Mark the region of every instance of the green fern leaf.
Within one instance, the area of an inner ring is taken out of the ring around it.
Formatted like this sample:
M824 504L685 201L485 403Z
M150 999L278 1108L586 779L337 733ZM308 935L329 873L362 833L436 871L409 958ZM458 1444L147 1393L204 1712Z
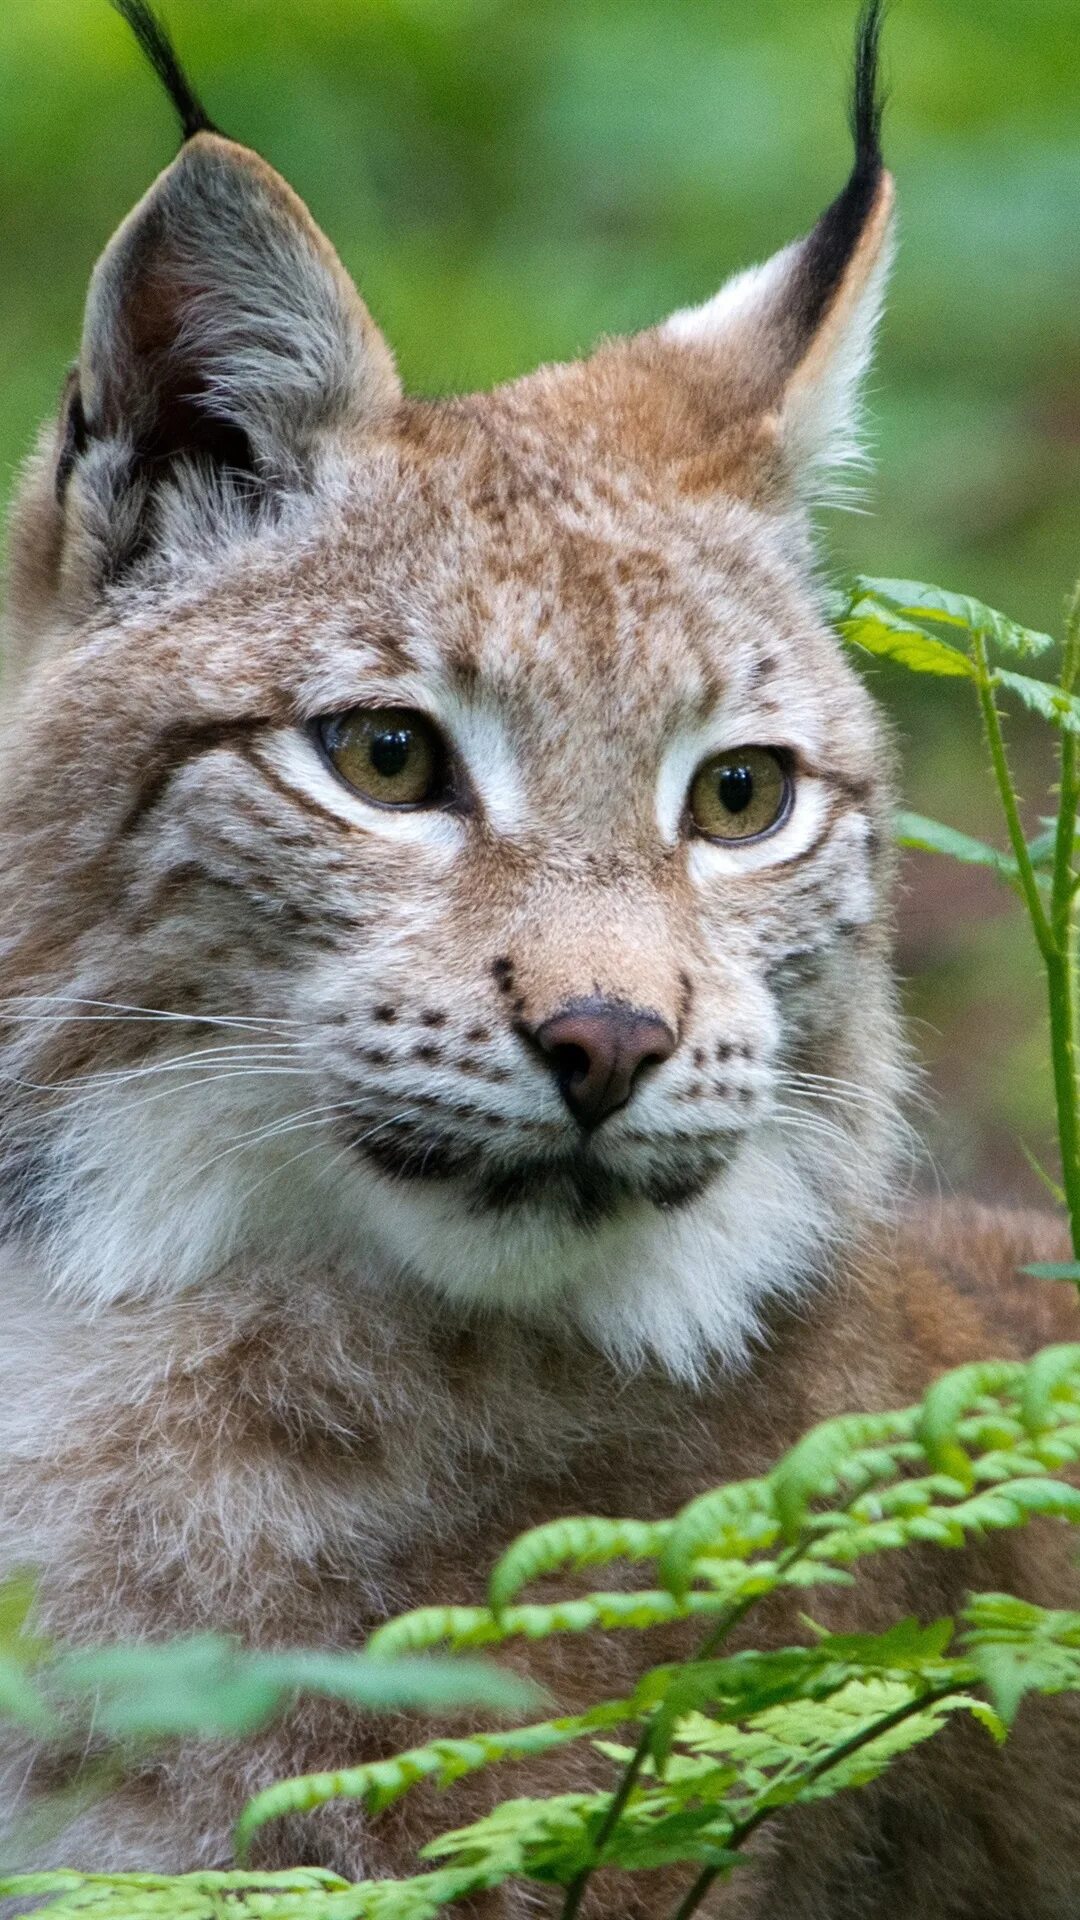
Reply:
M764 1479L743 1481L699 1496L683 1508L673 1523L659 1558L659 1579L678 1598L685 1596L694 1578L698 1559L707 1547L710 1563L729 1559L744 1562L753 1553L767 1550L779 1537L780 1530L770 1483Z
M633 1520L613 1520L590 1516L564 1518L521 1535L495 1565L489 1583L489 1604L496 1613L510 1603L528 1582L567 1569L576 1571L622 1558L637 1561L656 1558L670 1531L670 1522L650 1523Z
M465 1775L496 1763L535 1757L626 1722L636 1713L633 1698L600 1703L586 1713L494 1733L480 1733L460 1738L437 1739L396 1756L365 1763L352 1768L297 1777L277 1783L252 1797L243 1810L233 1838L238 1859L246 1856L256 1831L267 1822L291 1814L305 1814L338 1798L360 1801L370 1813L380 1812L396 1802L422 1780L446 1788Z
M865 1483L865 1470L860 1474L859 1454L868 1453L877 1472L895 1470L888 1443L906 1440L915 1427L915 1411L902 1414L839 1416L816 1427L784 1457L769 1479L784 1538L794 1544L801 1534L811 1501L836 1494L848 1474L856 1491Z
M1020 657L1031 658L1050 650L1054 644L1052 637L1042 632L1026 629L1000 612L969 596L954 593L921 582L857 576L851 584L850 594L858 602L865 598L879 603L899 617L980 635L990 644Z
M1033 1434L1042 1432L1068 1411L1080 1411L1080 1344L1070 1343L1043 1348L1027 1365L1019 1400L1020 1413L1027 1431Z
M968 1629L963 1638L978 1675L982 1679L1004 1724L1011 1725L1023 1695L1029 1692L1052 1693L1080 1689L1080 1612L1044 1609L1009 1595L985 1594L973 1596L962 1614Z
M912 671L947 677L973 677L974 669L967 655L943 639L927 633L924 625L889 604L881 593L857 592L845 613L836 623L839 633L847 642L875 655L891 658Z

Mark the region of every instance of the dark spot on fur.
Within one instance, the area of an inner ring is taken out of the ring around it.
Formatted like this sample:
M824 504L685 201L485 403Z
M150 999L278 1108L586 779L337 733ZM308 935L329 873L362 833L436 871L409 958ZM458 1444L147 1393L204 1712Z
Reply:
M709 1183L711 1172L652 1181L650 1185L649 1196L653 1203L660 1208L673 1211L691 1203L702 1194Z
M426 1010L421 1013L420 1019L423 1026L430 1028L440 1028L446 1024L447 1016L445 1012L438 1010Z
M383 1024L392 1024L397 1018L397 1009L389 1003L383 1003L373 1008L373 1018Z
M474 1044L481 1045L489 1043L491 1037L489 1031L482 1026L474 1026L468 1030L466 1037L467 1041Z

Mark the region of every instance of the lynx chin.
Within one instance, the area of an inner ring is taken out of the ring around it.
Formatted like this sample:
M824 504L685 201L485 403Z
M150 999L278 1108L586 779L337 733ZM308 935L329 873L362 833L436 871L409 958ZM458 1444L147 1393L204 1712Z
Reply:
M859 399L891 257L893 188L879 151L876 7L859 29L850 179L804 239L643 333L481 394L433 402L405 395L389 349L329 243L272 167L213 127L143 0L117 0L180 112L183 146L108 244L91 279L79 360L24 477L11 528L0 776L0 1221L5 1335L0 1396L0 1559L42 1567L45 1623L77 1638L231 1628L252 1640L353 1645L403 1604L474 1597L489 1543L561 1510L661 1512L715 1480L758 1470L815 1416L909 1397L941 1365L1049 1337L1052 1301L1019 1315L1008 1277L1021 1254L1053 1248L1053 1227L903 1203L905 1058L889 956L891 750L873 705L826 621L810 517L860 452ZM763 1842L757 1873L717 1891L713 1914L1062 1920L1076 1911L1078 1747L1065 1708L1040 1720L1038 1741L1017 1739L968 1777L965 1731L889 1775L887 1788L807 1817L815 1845ZM88 1867L222 1865L242 1798L270 1778L401 1745L400 1732L322 1706L247 1744L177 1751L83 1814L61 1844L64 1861ZM267 1833L268 1863L314 1860L353 1875L403 1869L416 1836L346 1807ZM950 1604L972 1574L963 1557L886 1569L828 1606L833 1622ZM983 1548L981 1581L1069 1597L1073 1579L1050 1536ZM55 1781L56 1764L12 1743L3 1777L13 1806ZM549 1680L568 1708L595 1684L587 1650L548 1648ZM588 1909L625 1920L666 1910L657 1886ZM507 1891L484 1915L548 1911ZM461 1788L462 1817L489 1789Z

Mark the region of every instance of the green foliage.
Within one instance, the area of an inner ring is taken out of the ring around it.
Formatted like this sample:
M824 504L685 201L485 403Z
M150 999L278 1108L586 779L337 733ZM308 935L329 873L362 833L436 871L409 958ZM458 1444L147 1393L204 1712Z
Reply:
M61 1871L25 1875L13 1882L0 1882L2 1889L13 1888L20 1899L45 1900L52 1920L69 1920L70 1915L97 1914L104 1920L219 1920L224 1909L248 1920L328 1920L331 1913L341 1918L363 1912L344 1880L313 1869L299 1869L255 1876L240 1872L203 1872L177 1876L161 1876L148 1873L112 1876ZM349 1902L333 1904L335 1895L346 1894Z
M524 1586L540 1576L564 1570L579 1571L591 1566L605 1564L616 1558L636 1560L655 1558L670 1530L665 1523L648 1523L631 1520L617 1523L573 1516L530 1531L519 1538L494 1566L489 1583L489 1604L496 1613L507 1606Z
M1013 884L1018 880L1018 870L1015 860L1008 854L955 829L908 810L901 810L895 815L894 828L896 842L901 846L942 855L965 864L989 867Z
M1080 733L1080 701L1064 688L997 665L983 675L973 642L1024 659L1036 659L1054 645L1049 635L1029 630L979 602L918 583L858 578L853 583L846 608L836 622L842 636L865 652L888 658L918 674L984 680L989 687L1013 693L1033 712L1053 724ZM959 836L956 845L933 848L969 860Z
M249 1730L300 1686L369 1705L410 1704L436 1711L465 1699L498 1699L503 1675L408 1655L571 1632L636 1630L676 1619L703 1619L707 1636L699 1658L646 1670L632 1692L583 1713L490 1732L434 1738L393 1758L277 1784L249 1803L236 1836L241 1854L264 1823L347 1797L375 1818L423 1781L448 1790L463 1776L587 1742L604 1765L624 1770L616 1819L612 1790L502 1800L487 1817L439 1835L422 1852L432 1867L403 1882L349 1885L326 1874L22 1875L0 1882L0 1896L43 1902L54 1920L96 1911L119 1920L216 1920L223 1899L244 1920L423 1920L466 1895L517 1877L564 1888L568 1914L596 1865L636 1870L681 1862L708 1879L735 1870L750 1832L791 1805L866 1785L911 1746L935 1736L953 1714L973 1715L996 1740L1004 1737L1023 1695L1080 1688L1080 1617L993 1594L973 1597L959 1622L905 1620L876 1635L834 1635L809 1625L806 1645L724 1654L723 1638L763 1594L848 1580L861 1558L923 1542L946 1545L1041 1514L1080 1522L1080 1490L1054 1476L1080 1460L1080 1344L1047 1349L1032 1362L972 1364L941 1377L918 1405L896 1413L842 1416L813 1429L768 1475L707 1493L665 1523L569 1517L525 1534L494 1568L490 1608L425 1609L384 1626L366 1656L245 1655L225 1641L201 1638L167 1646L60 1655L32 1632L32 1587L23 1579L0 1588L0 1643L6 1670L36 1682L35 1704L94 1693L99 1726L124 1736ZM617 1561L653 1583L537 1605L517 1599L527 1585ZM7 1718L27 1717L18 1687L0 1703ZM522 1701L516 1681L502 1705Z
M851 603L840 622L846 637L865 645L861 629L865 626L870 636L880 631L933 636L940 627L966 647L972 634L981 634L993 648L1023 658L1036 658L1053 648L1052 636L1025 628L1002 613L969 596L952 593L917 582L857 577L853 583ZM915 658L901 662L922 671ZM962 671L973 671L967 662ZM937 645L948 644L939 637ZM887 651L872 645L871 650Z
M1077 1030L1077 898L1080 887L1077 840L1080 781L1076 744L1080 729L1080 586L1073 592L1067 612L1060 670L1056 680L1037 679L996 663L995 652L1022 659L1040 659L1053 644L1047 635L1026 629L980 602L917 583L858 577L833 610L839 632L855 647L895 661L917 674L962 676L972 681L976 689L986 743L1011 849L1007 854L929 819L902 815L898 824L901 842L995 869L1022 897L1044 967L1051 1032L1051 1059L1062 1166L1062 1192L1069 1215L1074 1252L1080 1259L1080 1037ZM1010 695L1059 733L1057 809L1032 841L1025 837L997 702L999 694Z
M965 1639L974 1667L985 1686L1004 1725L1011 1725L1023 1694L1036 1690L1046 1694L1080 1688L1080 1612L1045 1611L1010 1595L986 1594L972 1597L963 1615L968 1628Z
M33 1632L34 1581L24 1573L0 1582L0 1718L45 1734L92 1726L95 1736L123 1742L166 1736L228 1737L253 1732L279 1714L296 1695L306 1693L342 1700L370 1712L489 1710L514 1713L536 1705L542 1696L526 1681L477 1661L379 1657L367 1652L249 1651L224 1636L198 1635L167 1642L101 1646L70 1651Z
M593 1871L685 1866L691 1877L671 1920L690 1920L715 1880L740 1866L751 1833L793 1806L867 1786L903 1754L964 1714L1001 1742L1026 1696L1080 1690L1080 1612L1050 1611L1002 1593L973 1594L958 1618L901 1621L876 1634L831 1634L807 1619L803 1644L728 1652L729 1635L768 1594L855 1582L863 1559L916 1547L951 1548L1037 1516L1080 1525L1080 1487L1065 1476L1080 1463L1080 1344L1061 1344L1023 1362L976 1362L942 1375L916 1405L898 1412L844 1415L817 1426L765 1475L705 1492L664 1522L573 1516L528 1531L505 1552L491 1573L487 1606L430 1606L386 1624L363 1655L253 1654L211 1637L165 1646L64 1652L34 1634L31 1583L17 1578L0 1589L0 1715L44 1733L92 1703L95 1730L127 1743L196 1732L236 1734L261 1724L300 1688L375 1708L407 1705L432 1714L467 1702L510 1710L527 1704L521 1684L460 1654L566 1634L634 1632L679 1622L702 1623L697 1656L645 1670L631 1692L572 1716L430 1739L390 1758L276 1783L248 1802L235 1835L241 1861L265 1824L350 1799L372 1820L424 1783L450 1792L461 1778L579 1745L593 1753L597 1783L590 1791L500 1799L484 1817L440 1833L421 1850L423 1869L404 1881L348 1884L327 1874L16 1875L0 1881L0 1897L39 1904L56 1920L96 1911L116 1920L216 1920L225 1906L240 1920L430 1920L455 1902L515 1879L561 1890L561 1920L577 1917ZM972 600L908 582L858 580L837 624L851 642L918 672L970 683L978 699L1010 844L1004 853L918 816L900 817L902 840L994 869L1022 895L1047 974L1062 1173L1077 1259L1031 1266L1030 1275L1080 1283L1080 1176L1075 921L1080 878L1074 867L1080 788L1075 757L1080 667L1080 594L1072 605L1059 682L1034 680L995 658L1041 659L1050 642ZM1012 695L1055 728L1060 750L1059 812L1030 843L1023 837L996 701ZM619 1580L611 1590L579 1591L584 1576L618 1562ZM572 1591L531 1600L530 1586L573 1581Z

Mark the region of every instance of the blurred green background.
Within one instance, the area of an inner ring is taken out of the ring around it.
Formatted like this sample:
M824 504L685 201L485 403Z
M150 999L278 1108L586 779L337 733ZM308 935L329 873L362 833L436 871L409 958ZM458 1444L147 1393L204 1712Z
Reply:
M709 295L727 273L762 257L808 226L842 181L849 159L843 107L854 10L848 0L169 0L168 19L215 120L271 158L314 209L395 345L408 383L427 392L493 382ZM1031 625L1056 628L1068 578L1080 565L1080 25L1076 0L900 0L887 23L888 156L899 177L902 245L871 398L879 470L863 515L835 517L824 531L836 564L939 581L1000 604ZM106 0L7 0L0 24L0 494L6 499L37 422L51 407L77 344L84 281L107 235L175 149L169 110ZM985 876L916 857L905 865L899 943L916 1040L935 1098L920 1124L943 1184L1037 1196L1017 1139L1043 1149L1049 1115L1036 967L1016 911ZM908 804L979 833L995 829L994 812L962 686L911 681L885 668L872 677L900 727ZM1019 727L1015 747L1034 806L1047 772L1040 741Z

